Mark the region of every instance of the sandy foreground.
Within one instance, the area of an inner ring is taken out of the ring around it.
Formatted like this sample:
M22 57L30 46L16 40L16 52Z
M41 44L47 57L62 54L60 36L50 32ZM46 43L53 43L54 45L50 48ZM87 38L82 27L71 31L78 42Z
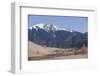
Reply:
M69 48L65 49L59 48L54 48L42 46L37 44L30 41L28 43L28 60L43 60L47 59L45 60L52 59L50 60L57 59L75 59L79 58L77 59L82 58L88 58L87 49L88 48L75 49L74 47L73 49L71 48L67 49Z

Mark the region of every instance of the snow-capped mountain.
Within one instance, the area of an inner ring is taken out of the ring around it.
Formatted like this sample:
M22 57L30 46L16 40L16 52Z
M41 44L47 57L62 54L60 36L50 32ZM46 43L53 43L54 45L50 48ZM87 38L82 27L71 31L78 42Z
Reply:
M48 47L52 47L63 48L71 48L75 47L75 48L80 47L84 46L82 45L89 46L87 45L88 43L88 35L87 31L86 33L83 33L71 30L72 29L64 28L59 28L55 25L53 24L35 24L31 27L29 27L28 32L28 40L38 44L40 45L44 45Z
M58 28L56 25L52 24L35 24L32 26L28 28L31 29L36 29L36 30L40 29L44 30L48 32L49 31L53 31L54 32L58 30L62 30L72 32L72 30L67 28Z

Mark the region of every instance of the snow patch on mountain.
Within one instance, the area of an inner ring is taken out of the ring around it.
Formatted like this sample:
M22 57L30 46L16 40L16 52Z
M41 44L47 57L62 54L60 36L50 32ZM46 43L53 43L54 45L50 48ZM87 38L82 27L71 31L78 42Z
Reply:
M73 30L66 28L58 28L56 25L52 24L35 24L31 27L28 28L32 30L33 29L39 30L37 29L42 29L48 32L49 31L53 31L53 32L58 30L62 30L66 31L73 32Z

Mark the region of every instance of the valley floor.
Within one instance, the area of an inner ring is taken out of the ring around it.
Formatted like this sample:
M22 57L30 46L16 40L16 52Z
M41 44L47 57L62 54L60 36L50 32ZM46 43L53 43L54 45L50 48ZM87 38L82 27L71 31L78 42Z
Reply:
M50 59L48 60L59 59L77 59L84 58L88 58L88 52L87 48L83 47L84 48L63 48L65 49L61 48L56 48L41 46L39 45L30 41L28 43L28 60L31 60L29 61L34 60L46 60Z

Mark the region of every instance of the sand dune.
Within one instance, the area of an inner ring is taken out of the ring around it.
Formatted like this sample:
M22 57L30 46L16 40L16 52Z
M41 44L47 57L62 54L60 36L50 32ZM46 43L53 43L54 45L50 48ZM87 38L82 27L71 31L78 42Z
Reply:
M49 49L46 49L46 48L36 44L30 41L28 43L28 56L30 57L39 56L43 56L49 54L49 51L46 51Z
M52 48L54 47L50 48L52 47L47 47L39 45L30 41L28 43L28 57L34 60L37 59L47 59L45 58L50 59L48 58L53 59L61 59L66 58L64 59L72 58L70 59L77 58L87 58L88 56L87 52L87 48L76 49L74 48L68 48L64 49L60 48Z

